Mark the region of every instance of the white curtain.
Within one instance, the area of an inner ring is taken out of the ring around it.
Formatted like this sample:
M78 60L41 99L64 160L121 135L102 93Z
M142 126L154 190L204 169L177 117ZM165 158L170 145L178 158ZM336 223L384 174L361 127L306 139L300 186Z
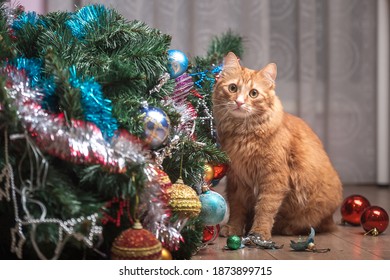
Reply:
M68 9L72 10L75 4L80 6L92 3L99 3L116 9L128 19L139 19L172 36L172 48L180 49L191 56L204 54L212 36L219 35L229 29L243 36L245 51L242 61L247 67L259 69L269 62L276 62L278 66L277 92L281 98L286 110L305 119L321 138L330 156L344 183L375 183L377 151L376 144L376 86L377 52L377 1L371 0L187 0L135 0L75 1L71 3L59 0L47 1L48 10Z

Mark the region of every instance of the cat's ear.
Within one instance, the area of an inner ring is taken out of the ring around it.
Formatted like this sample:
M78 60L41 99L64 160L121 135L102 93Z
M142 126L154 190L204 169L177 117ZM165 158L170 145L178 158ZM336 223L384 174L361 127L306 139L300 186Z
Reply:
M239 61L235 54L233 52L229 52L225 57L223 66L224 70L229 69L234 69L241 68Z
M269 79L273 82L275 82L277 74L277 67L275 63L269 63L269 64L265 66L262 70L263 75L267 78Z

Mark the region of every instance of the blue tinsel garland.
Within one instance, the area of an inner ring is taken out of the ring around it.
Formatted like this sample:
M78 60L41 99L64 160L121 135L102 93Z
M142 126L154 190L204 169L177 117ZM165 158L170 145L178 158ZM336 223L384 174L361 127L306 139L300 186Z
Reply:
M37 25L43 25L44 27L44 22L40 19L39 15L35 12L23 12L13 21L12 25L12 29L16 30L17 31L23 28L27 24L29 24L35 27L37 27Z
M67 20L65 24L72 32L73 36L81 40L84 39L86 34L87 34L86 27L90 24L97 21L102 15L110 13L110 10L108 10L102 5L92 5L90 6L86 6L82 8L71 16L71 19Z
M76 67L72 66L69 71L71 76L69 80L72 87L80 89L82 106L85 120L92 122L98 126L104 136L107 140L111 139L118 128L117 120L112 115L112 101L104 98L100 84L98 83L92 78L86 81L82 81L77 76L76 71ZM42 78L42 60L37 58L28 58L18 57L14 63L18 70L24 70L31 83L31 88L40 88L44 94L42 102L42 107L53 112L57 112L58 104L57 98L55 94L56 88L54 77L46 78Z
M92 122L97 125L100 129L103 135L107 139L111 139L118 128L118 124L116 119L112 115L112 104L111 100L104 98L100 84L95 81L92 77L87 81L81 81L77 76L76 71L76 67L72 66L69 71L71 75L70 80L71 86L80 89L81 95L81 101L84 111L84 115L86 120Z

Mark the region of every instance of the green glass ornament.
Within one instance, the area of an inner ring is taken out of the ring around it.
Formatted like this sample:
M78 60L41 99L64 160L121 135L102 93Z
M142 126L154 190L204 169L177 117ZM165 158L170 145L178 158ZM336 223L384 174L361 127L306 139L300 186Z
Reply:
M236 250L240 248L241 246L241 239L240 237L236 235L231 235L233 236L229 236L227 240L227 247L232 250Z

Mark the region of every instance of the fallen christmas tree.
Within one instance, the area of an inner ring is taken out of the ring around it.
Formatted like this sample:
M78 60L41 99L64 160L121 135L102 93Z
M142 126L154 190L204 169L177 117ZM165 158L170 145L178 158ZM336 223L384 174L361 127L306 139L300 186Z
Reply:
M31 12L27 13L20 7L8 8L3 2L0 13L0 148L0 255L7 259L77 259L81 258L100 259L111 258L146 259L161 258L161 250L177 259L188 259L202 246L203 230L207 225L201 217L213 213L203 213L199 198L203 186L212 183L214 167L225 170L228 159L217 147L211 108L211 91L221 67L222 58L228 52L242 53L241 38L229 32L213 39L206 57L194 57L190 62L182 51L169 49L171 37L137 20L127 21L116 11L100 5L86 6L73 13L57 12L41 15ZM220 179L223 173L219 172L214 181Z

